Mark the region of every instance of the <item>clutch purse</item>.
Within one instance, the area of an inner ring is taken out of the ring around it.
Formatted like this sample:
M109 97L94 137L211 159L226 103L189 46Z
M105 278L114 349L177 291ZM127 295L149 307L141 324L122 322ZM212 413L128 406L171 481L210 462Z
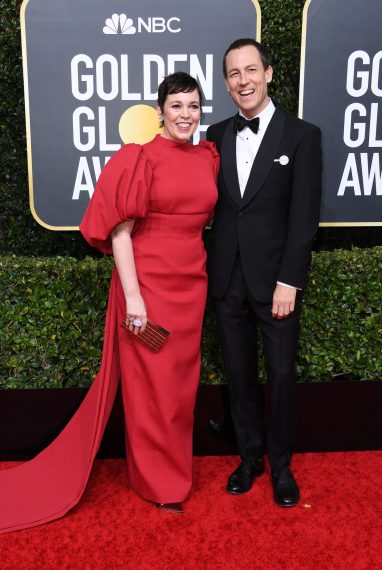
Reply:
M145 331L136 335L127 326L125 321L121 321L121 326L125 328L135 339L143 344L150 350L153 352L158 352L160 349L166 342L170 333L165 329L149 320L148 319Z

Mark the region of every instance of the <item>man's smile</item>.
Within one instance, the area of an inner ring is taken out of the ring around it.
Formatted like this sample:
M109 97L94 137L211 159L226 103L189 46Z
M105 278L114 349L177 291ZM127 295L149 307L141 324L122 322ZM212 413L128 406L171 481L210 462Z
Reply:
M239 91L240 96L244 96L245 97L251 95L255 93L255 90L253 89L247 89L245 90Z

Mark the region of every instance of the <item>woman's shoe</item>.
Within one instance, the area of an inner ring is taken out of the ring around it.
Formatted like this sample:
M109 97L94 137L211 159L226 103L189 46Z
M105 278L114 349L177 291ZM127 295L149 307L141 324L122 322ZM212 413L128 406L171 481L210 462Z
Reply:
M185 511L184 511L182 503L156 503L157 507L161 510L171 513L176 514L184 514Z

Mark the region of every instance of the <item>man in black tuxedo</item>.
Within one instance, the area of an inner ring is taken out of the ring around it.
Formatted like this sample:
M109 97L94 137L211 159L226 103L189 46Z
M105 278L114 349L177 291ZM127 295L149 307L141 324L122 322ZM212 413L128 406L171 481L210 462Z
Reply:
M242 462L228 479L227 492L239 494L249 491L256 477L264 472L263 456L264 446L261 406L258 395L256 337L257 326L261 329L267 377L270 387L270 403L267 442L275 501L281 506L293 506L299 501L299 490L290 468L295 419L296 397L296 376L295 365L303 289L306 285L310 262L312 242L318 226L321 192L321 136L318 128L287 113L275 106L268 96L267 89L273 72L266 49L254 40L245 38L232 42L224 57L224 74L226 87L239 110L237 115L209 127L206 138L216 143L221 159L219 178L219 194L208 252L209 295L213 298L229 384L231 413Z

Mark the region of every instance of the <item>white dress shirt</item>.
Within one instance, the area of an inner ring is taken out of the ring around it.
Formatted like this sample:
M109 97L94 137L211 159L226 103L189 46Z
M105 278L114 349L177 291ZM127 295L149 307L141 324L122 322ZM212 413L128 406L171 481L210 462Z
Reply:
M243 197L253 163L267 128L273 116L276 108L270 98L267 106L256 116L259 117L259 128L257 133L254 133L248 126L237 133L236 140L236 157L238 177L241 195ZM278 284L291 288L296 287L277 281ZM240 110L238 113L247 119Z
M243 197L253 163L267 128L275 111L275 107L272 101L269 99L268 105L256 116L260 119L258 133L254 133L249 127L246 127L237 133L236 142L236 155L237 169L241 195ZM238 113L244 117L240 110Z

